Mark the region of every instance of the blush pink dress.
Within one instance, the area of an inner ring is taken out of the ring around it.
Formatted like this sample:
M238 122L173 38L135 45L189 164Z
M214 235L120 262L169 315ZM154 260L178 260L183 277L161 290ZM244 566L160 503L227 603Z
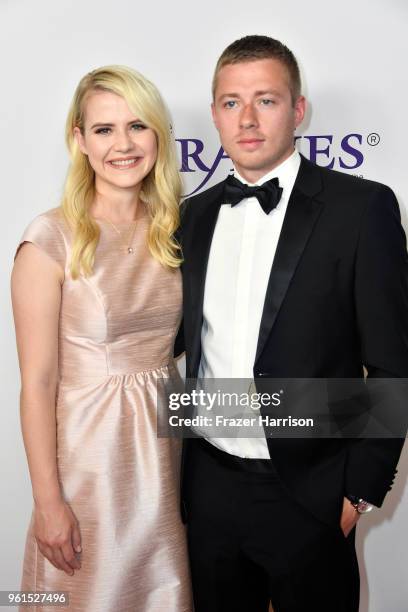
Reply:
M140 206L130 255L123 247L118 234L108 222L100 221L101 236L96 252L94 272L91 277L72 280L69 270L71 234L59 210L54 209L39 216L28 226L21 241L34 243L65 269L59 325L59 379L56 406L58 473L63 494L78 520L82 539L82 568L72 577L57 569L40 553L34 537L32 521L28 531L23 568L22 591L64 591L69 593L69 606L21 607L23 611L128 612L188 612L192 610L185 532L179 513L179 483L180 439L157 437L157 383L164 378L179 378L172 356L175 335L181 318L181 271L166 269L151 256L147 246L149 219L145 206ZM117 226L118 230L128 234L126 226Z

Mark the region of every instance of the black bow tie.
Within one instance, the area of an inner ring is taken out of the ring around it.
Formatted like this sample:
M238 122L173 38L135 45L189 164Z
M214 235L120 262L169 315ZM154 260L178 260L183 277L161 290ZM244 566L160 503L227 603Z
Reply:
M230 204L232 207L239 203L243 198L256 197L264 212L268 214L276 207L280 200L283 189L279 186L279 182L278 178L271 179L260 186L249 186L244 184L232 175L229 175L225 181L224 190L224 201Z

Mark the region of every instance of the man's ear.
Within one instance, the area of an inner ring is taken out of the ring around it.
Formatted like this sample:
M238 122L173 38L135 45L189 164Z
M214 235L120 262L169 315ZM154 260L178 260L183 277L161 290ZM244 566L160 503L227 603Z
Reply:
M75 126L73 130L73 134L76 141L81 152L87 155L87 150L85 145L85 141L82 133L79 127Z
M306 100L304 96L299 96L295 103L295 128L299 126L302 122L305 114L306 108Z

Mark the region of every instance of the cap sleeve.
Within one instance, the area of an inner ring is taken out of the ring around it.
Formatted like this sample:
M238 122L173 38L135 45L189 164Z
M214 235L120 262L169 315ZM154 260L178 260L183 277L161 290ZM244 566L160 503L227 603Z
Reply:
M16 250L15 258L24 242L29 242L35 245L43 251L52 259L58 263L64 271L66 260L66 247L64 237L56 219L45 214L35 218L28 226L25 230Z

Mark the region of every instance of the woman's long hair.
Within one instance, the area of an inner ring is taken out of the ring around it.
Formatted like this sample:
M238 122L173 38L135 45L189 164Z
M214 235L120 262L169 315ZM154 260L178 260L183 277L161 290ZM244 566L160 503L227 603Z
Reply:
M66 142L70 153L71 161L66 180L61 205L65 218L73 231L73 244L70 268L72 278L77 278L81 274L88 276L92 273L96 248L99 240L99 227L90 214L90 208L95 196L95 174L86 155L81 152L74 136L74 128L78 127L83 133L84 127L84 108L87 94L95 90L109 91L123 97L129 107L145 125L154 131L157 141L157 159L153 168L143 180L141 192L141 199L146 202L151 220L148 238L148 246L153 257L166 267L176 268L181 264L180 249L174 236L179 223L179 204L181 196L181 182L177 166L177 160L171 130L170 119L163 101L156 87L138 72L125 66L112 65L99 68L84 76L79 83L74 95L66 122Z

